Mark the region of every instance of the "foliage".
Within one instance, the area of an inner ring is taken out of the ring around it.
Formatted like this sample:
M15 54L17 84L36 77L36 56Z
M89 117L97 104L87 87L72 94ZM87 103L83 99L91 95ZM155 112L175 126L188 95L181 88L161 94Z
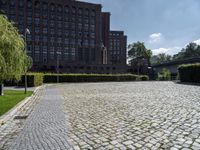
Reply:
M28 73L27 76L27 86L30 87L34 87L39 86L43 84L43 80L44 74L42 73ZM25 79L24 76L25 75L23 75L19 83L18 82L18 86L24 86L24 82L25 84L24 79Z
M160 73L158 73L158 77L157 80L161 81L170 80L171 76L170 70L169 70L165 68L164 67Z
M164 53L161 53L157 55L153 55L151 58L151 60L150 60L152 65L161 64L161 63L170 62L172 60L172 56L169 55Z
M149 79L150 78L146 75L141 75L140 77L139 75L139 80L142 81L148 81Z
M181 82L195 82L200 83L200 63L195 63L197 64L188 64L179 66L178 70L179 72L179 77Z
M0 78L0 83L1 83L5 80L10 80L14 78L17 80L19 80L21 76L30 66L31 65L29 57L26 54L24 50L24 45L25 47L24 41L19 34L17 29L15 28L13 23L8 21L8 20L5 16L1 15L0 16L0 73L1 71Z
M127 74L58 74L59 78L59 82L91 82L100 82L117 81L136 81L138 77L137 75ZM44 77L44 83L56 83L57 81L57 74L45 74Z
M130 60L130 63L135 61L137 58L141 58L142 57L147 59L149 63L149 61L152 55L152 51L146 48L143 42L139 42L139 40L137 43L133 43L129 45L128 46L128 56Z
M195 43L190 43L185 47L187 48L184 48L177 54L173 56L173 60L181 60L194 57L200 57L200 45L198 45Z
M5 95L2 97L0 97L0 116L7 112L9 110L13 107L18 103L27 97L31 96L33 92L29 91L28 90L27 94L24 94L24 91L7 90L5 90L5 91Z

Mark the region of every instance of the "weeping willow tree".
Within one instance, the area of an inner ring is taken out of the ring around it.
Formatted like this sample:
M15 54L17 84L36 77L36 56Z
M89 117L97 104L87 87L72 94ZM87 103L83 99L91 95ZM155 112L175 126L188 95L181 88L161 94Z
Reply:
M6 16L0 15L0 86L1 84L0 91L0 95L3 95L2 86L4 81L7 80L11 80L13 79L20 80L22 74L24 74L30 66L31 65L30 60L30 59L26 54L24 48L25 50L25 43L23 39L18 32L17 28L13 26L15 25L14 24L8 20Z

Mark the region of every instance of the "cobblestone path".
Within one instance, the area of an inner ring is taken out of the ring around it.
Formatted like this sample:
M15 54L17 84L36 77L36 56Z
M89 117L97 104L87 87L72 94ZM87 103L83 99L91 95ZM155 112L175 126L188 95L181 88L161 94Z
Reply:
M66 117L68 118L68 126L70 142L73 144L75 149L96 149L103 150L114 149L118 150L135 149L173 149L171 150L181 149L185 150L190 149L200 150L200 86L196 86L176 84L172 82L131 82L127 83L94 83L70 84L62 85L62 90L65 100L64 104Z
M58 94L58 90L56 86L52 87L51 86L47 86L44 96L42 96L41 101L37 104L32 113L26 122L24 127L23 129L18 136L14 139L12 143L9 147L10 150L67 150L71 147L69 142L68 141L67 131L66 124L65 125L66 120L64 114L62 110L63 102L63 98Z

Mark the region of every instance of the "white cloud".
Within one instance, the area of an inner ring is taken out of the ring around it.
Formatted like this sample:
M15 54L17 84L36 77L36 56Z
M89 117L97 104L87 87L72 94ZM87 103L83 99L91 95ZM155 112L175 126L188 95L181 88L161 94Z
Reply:
M172 47L170 48L163 48L153 49L152 51L154 55L160 54L161 53L165 53L171 55L173 55L177 53L181 50L181 47Z
M200 45L200 39L194 41L192 41L198 45Z
M150 35L149 38L150 38L149 42L150 44L155 43L157 43L161 41L162 37L162 33L154 33Z

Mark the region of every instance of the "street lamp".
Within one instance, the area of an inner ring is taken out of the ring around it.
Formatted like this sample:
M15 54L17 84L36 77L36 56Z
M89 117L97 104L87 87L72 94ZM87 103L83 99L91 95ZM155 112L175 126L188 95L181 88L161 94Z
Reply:
M56 69L57 73L57 83L59 83L59 55L62 53L57 51L56 53L57 55L57 65Z
M30 34L30 32L28 28L26 28L25 31L24 35L25 33L25 52L26 54L27 46L27 34ZM25 94L27 94L27 71L25 67Z

